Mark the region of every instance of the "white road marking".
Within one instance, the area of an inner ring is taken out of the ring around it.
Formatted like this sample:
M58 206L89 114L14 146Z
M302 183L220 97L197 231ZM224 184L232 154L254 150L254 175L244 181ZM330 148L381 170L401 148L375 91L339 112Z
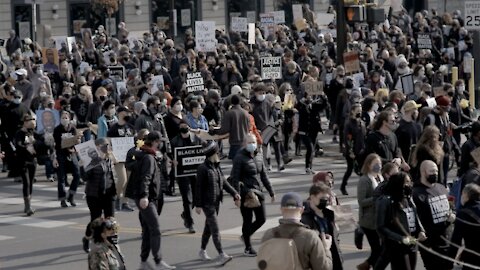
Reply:
M45 228L52 228L63 227L75 224L77 224L73 222L61 221L57 221L38 218L13 216L0 215L0 223L3 224L19 225L32 227Z
M16 237L10 236L0 235L0 241L4 240L8 240L13 239Z

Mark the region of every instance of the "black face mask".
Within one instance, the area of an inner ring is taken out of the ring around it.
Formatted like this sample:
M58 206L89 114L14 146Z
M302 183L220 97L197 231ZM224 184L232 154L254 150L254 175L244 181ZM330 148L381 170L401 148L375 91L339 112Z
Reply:
M101 96L100 95L99 100L103 102L104 101L106 100L106 96Z
M409 197L411 196L413 191L411 186L404 186L403 190L404 194L405 197Z
M438 179L438 175L436 174L431 174L433 175L428 175L426 179L429 183L433 184L437 182Z
M354 116L357 118L361 118L361 113L358 113Z
M322 198L317 206L320 210L322 210L326 209L326 208L328 204L328 200L326 199L324 199Z
M183 128L179 128L179 131L184 134L188 133L189 129L185 127Z
M131 116L128 115L123 118L123 119L125 122L129 122L131 120Z
M118 244L118 235L115 235L111 236L107 236L107 241L114 245Z

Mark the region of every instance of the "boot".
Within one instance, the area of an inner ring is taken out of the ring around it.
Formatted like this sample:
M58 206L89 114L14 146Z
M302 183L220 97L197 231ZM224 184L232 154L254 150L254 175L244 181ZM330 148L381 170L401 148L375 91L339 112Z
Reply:
M369 265L368 261L364 261L364 262L358 265L357 264L357 269L360 270L368 270L370 269L370 265Z
M26 213L28 217L29 216L33 215L35 212L35 210L31 208L31 198L29 195L28 197L24 197L24 202L25 204L24 213Z
M74 200L74 195L72 194L70 194L67 199L67 200L71 205L72 206L74 207L77 206L76 202Z

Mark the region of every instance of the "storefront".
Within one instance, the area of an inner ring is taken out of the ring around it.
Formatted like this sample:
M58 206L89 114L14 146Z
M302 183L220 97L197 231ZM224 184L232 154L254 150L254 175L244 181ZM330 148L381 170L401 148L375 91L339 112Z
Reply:
M188 28L193 28L196 20L200 20L201 16L201 0L150 0L151 12L151 23L157 23L158 28L167 33L171 33L173 30L173 36L179 37L183 37L185 32ZM175 13L173 18L174 28L170 22L172 13L171 15L172 6Z
M25 4L25 0L13 0L12 3L12 10L11 14L12 18L12 22L15 24L11 26L22 39L27 37L32 38L33 28L33 4ZM40 5L36 5L37 24L40 22Z
M107 31L111 33L112 35L116 35L116 33L118 22L123 21L123 4L120 5L117 12L115 12L109 20L106 12L105 12L100 9L94 9L89 0L77 1L73 0L68 2L68 32L70 36L76 35L76 36L80 35L81 28L90 28L95 31L101 25L103 25Z

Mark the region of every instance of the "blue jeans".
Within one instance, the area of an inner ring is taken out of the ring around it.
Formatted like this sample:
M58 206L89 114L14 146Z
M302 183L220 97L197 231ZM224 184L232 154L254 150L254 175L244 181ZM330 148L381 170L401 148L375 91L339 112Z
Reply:
M49 156L48 158L46 158L44 162L46 174L47 178L48 178L52 177L55 173L55 168L53 167L53 163Z
M57 174L58 200L65 200L66 198L65 184L67 179L67 166L71 167L71 171L73 178L72 182L69 189L69 195L73 195L76 193L80 178L80 171L77 157L75 155L71 155L67 156L63 154L57 154L57 159L59 167L58 166Z

